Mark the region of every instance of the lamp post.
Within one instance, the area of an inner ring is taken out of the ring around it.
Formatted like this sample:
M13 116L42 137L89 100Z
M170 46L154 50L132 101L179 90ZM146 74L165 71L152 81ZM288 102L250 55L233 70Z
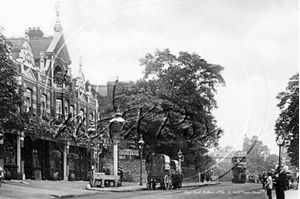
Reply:
M125 122L125 120L121 117L121 113L117 112L114 117L114 118L110 120L110 132L111 130L113 134L112 136L114 147L114 176L117 176L118 174L118 145L120 141L121 138L120 133L122 129Z
M279 166L281 166L281 148L284 144L284 137L281 135L278 136L276 141L279 147Z
M139 147L140 151L140 181L139 185L142 185L142 152L145 141L144 143L143 139L141 134L140 137L140 138L138 142Z
M22 131L18 132L17 141L17 167L18 165L17 172L21 173L22 171L23 173L22 167L23 169L22 165L21 154L21 149L24 145L24 132L20 132ZM19 87L19 93L21 101L19 113L21 117L22 111L22 85L23 87L22 75L19 75L17 78L17 83ZM23 179L23 176L22 177Z
M181 150L180 148L178 153L179 161L179 170L181 170L181 161L183 154L181 151Z

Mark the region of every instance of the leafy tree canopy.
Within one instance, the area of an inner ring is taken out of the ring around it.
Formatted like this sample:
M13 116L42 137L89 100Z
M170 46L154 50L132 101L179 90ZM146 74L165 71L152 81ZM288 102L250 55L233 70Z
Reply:
M125 118L127 122L127 129L132 129L124 135L138 140L139 135L143 135L146 145L147 152L165 153L172 157L177 157L177 153L180 147L185 155L185 161L193 163L201 159L200 156L207 152L207 148L218 144L218 140L222 134L222 130L218 127L211 111L218 106L214 96L217 86L226 84L221 74L223 67L209 63L198 55L194 53L180 52L178 56L172 55L168 49L162 51L156 50L154 54L147 54L144 58L140 59L140 65L145 67L144 74L144 78L136 82L119 83L115 100L117 106L122 110L131 110L126 113Z
M17 120L18 116L18 110L21 104L21 97L19 93L19 89L17 79L18 74L15 66L10 56L10 50L11 44L0 32L0 105L1 103L0 110L0 127L5 130L9 127L8 122Z
M253 138L244 137L243 147L243 151L247 152L247 168L250 173L260 173L263 171L270 171L270 170L275 168L275 164L278 163L278 156L274 154L270 154L270 152L269 148L260 141L258 136L255 135L251 137Z
M299 168L299 72L297 74L291 77L288 84L286 91L278 93L277 99L281 101L276 105L280 108L281 112L276 122L275 127L275 131L278 136L280 135L284 136L285 140L289 141L291 143L287 146L288 148L288 154L291 159L291 165L295 166L295 167Z

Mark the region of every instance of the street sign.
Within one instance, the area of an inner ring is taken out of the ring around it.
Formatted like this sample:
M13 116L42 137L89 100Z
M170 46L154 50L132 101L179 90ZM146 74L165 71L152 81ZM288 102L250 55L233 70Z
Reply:
M130 155L139 156L139 151L137 150L123 149L124 150L119 150L119 155Z

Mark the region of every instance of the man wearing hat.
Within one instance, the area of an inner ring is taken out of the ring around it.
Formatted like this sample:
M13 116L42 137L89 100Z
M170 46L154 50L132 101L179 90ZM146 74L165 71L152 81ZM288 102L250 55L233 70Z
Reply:
M275 174L275 182L276 198L279 199L284 199L285 197L284 190L285 192L287 178L286 174L283 168L283 166L278 166L277 170Z

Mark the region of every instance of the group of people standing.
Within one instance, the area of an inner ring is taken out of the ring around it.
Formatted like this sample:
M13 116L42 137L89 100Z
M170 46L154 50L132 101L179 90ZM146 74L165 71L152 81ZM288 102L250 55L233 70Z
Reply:
M279 166L275 172L269 172L263 173L262 177L261 181L262 179L263 188L266 189L267 195L269 199L272 199L272 190L275 189L276 197L276 199L284 199L285 197L285 193L283 192L289 188L286 188L291 186L287 184L288 182L287 175L285 171L283 166ZM292 179L293 183L293 187L294 189L298 188L298 186L297 182Z

